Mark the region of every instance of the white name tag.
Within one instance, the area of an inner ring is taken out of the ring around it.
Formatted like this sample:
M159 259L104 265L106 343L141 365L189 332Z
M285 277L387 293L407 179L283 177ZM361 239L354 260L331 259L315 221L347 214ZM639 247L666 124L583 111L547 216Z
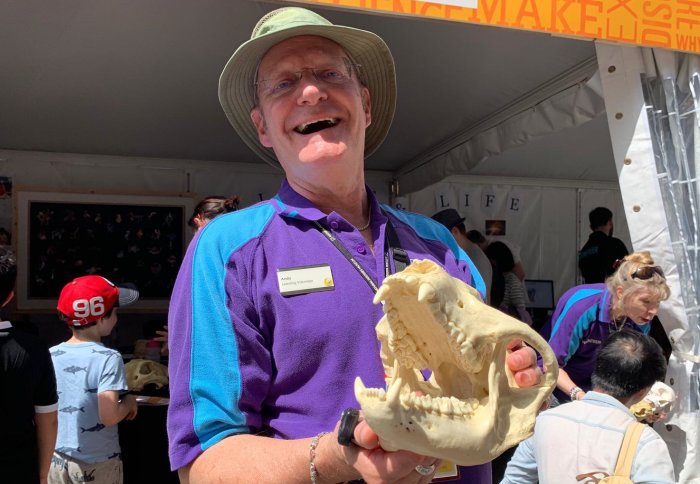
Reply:
M330 265L326 264L295 267L289 268L277 269L278 284L280 292L283 296L288 296L314 292L334 290L334 283Z
M459 470L455 464L447 460L443 460L437 470L434 478L433 482L445 480L445 481L454 480L452 478L459 477Z

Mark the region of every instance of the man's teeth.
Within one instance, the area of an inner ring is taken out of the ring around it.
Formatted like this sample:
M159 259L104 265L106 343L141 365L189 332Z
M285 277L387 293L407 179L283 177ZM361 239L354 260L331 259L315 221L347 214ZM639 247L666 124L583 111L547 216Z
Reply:
M334 118L324 118L301 124L294 129L301 134L306 134L324 129L335 126L338 122L338 119Z

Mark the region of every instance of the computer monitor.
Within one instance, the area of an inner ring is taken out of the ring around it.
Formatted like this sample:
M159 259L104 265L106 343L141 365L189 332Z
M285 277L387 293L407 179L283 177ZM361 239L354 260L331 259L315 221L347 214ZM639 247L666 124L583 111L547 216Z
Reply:
M548 310L554 308L554 299L553 280L541 280L525 279L524 283L529 301L525 306L529 309L544 309Z

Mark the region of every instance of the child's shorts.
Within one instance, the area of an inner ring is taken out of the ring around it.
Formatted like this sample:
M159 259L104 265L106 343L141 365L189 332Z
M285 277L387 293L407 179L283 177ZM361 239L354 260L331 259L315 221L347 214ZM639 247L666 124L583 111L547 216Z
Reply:
M70 457L64 454L54 452L49 472L48 479L48 484L81 484L85 483L102 484L123 484L123 470L121 458L117 457L102 462L94 463L87 463Z

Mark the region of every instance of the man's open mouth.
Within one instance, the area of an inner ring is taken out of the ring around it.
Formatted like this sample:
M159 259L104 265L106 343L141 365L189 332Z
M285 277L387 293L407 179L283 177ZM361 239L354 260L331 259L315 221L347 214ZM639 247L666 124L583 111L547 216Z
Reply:
M294 128L295 131L303 135L311 134L326 129L336 126L340 121L336 118L326 118L302 124Z

